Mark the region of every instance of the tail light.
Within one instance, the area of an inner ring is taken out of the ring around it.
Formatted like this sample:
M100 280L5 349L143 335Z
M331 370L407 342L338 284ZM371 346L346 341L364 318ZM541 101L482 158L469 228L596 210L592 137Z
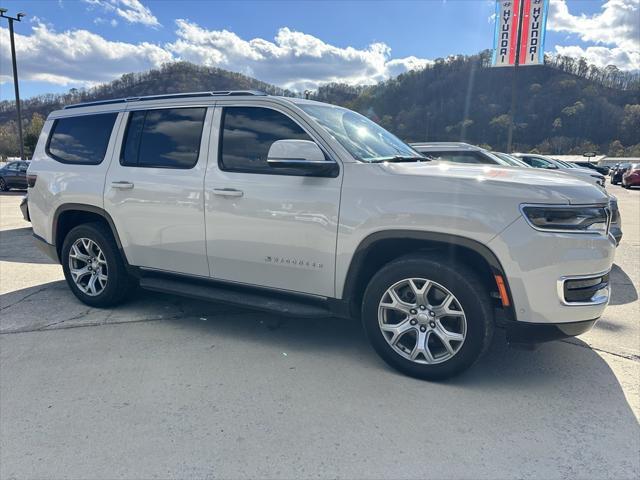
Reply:
M37 175L35 174L27 174L27 183L29 188L33 188L35 186L37 178Z

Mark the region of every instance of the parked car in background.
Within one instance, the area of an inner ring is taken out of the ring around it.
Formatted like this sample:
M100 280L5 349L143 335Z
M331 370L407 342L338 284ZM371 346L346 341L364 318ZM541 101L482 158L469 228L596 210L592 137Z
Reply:
M606 166L600 166L590 162L586 161L582 162L578 161L573 161L575 162L572 162L576 167L581 168L588 168L598 172L599 173L605 176L609 175L610 171L610 168Z
M513 166L521 167L526 168L532 168L532 167L520 159L512 155L500 152L490 152L494 155L509 163Z
M456 163L475 164L484 164L506 166L514 166L512 162L504 160L486 149L465 143L461 142L424 142L422 143L412 143L410 144L415 150L432 159Z
M630 165L623 173L621 183L624 188L630 188L636 186L640 186L640 163L636 163Z
M631 165L630 163L618 163L611 169L610 174L610 182L612 185L616 185L622 181L622 177L624 173Z
M581 334L590 329L609 303L609 275L616 247L610 232L610 198L602 189L573 177L527 168L505 167L504 161L478 148L460 145L437 149L439 156L451 155L475 164L431 161L366 117L344 108L313 101L242 91L165 95L73 105L51 113L44 124L29 170L29 211L36 243L61 265L70 290L84 304L102 308L119 304L139 286L150 290L224 302L301 317L359 317L374 349L387 363L412 377L444 379L468 369L490 345L495 326L505 327L510 342L537 342Z
M0 168L0 191L7 191L13 188L20 189L27 189L27 169L30 162L24 161L12 161Z
M605 177L598 173L589 169L583 169L572 166L565 162L546 156L538 154L518 153L512 154L534 168L548 169L550 170L561 171L580 179L604 188L605 182Z

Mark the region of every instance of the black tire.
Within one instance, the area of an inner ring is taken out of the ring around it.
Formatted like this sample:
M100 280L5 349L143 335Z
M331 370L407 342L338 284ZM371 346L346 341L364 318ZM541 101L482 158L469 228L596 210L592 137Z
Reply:
M131 292L135 290L136 282L128 273L112 233L108 227L101 223L86 223L73 228L66 236L63 243L61 254L61 261L66 280L71 290L78 299L89 306L101 308L111 307L123 302ZM97 296L91 296L80 290L71 276L69 262L69 253L74 242L81 238L88 238L97 244L104 254L107 266L108 276L104 289Z
M365 291L362 308L362 319L365 331L373 347L386 363L398 370L412 377L428 380L441 380L457 375L471 367L487 349L491 342L494 330L494 322L492 300L487 288L474 271L452 260L442 259L442 256L424 254L403 257L386 265L374 275ZM438 283L450 291L456 298L466 315L467 327L466 338L455 355L442 363L434 364L417 363L401 355L390 346L380 328L378 321L378 310L380 301L389 287L406 278L424 278Z
M4 191L9 191L10 189L7 184L4 178L0 178L0 191L6 192Z

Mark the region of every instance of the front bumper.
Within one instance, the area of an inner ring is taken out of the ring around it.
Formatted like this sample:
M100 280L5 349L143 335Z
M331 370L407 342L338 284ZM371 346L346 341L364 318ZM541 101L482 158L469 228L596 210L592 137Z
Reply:
M543 324L556 328L559 324L593 321L601 316L609 301L609 293L603 299L601 294L586 302L567 302L558 286L567 279L580 279L602 275L611 270L614 258L616 243L613 235L561 233L545 232L537 231L530 227L523 218L519 218L498 236L493 239L488 245L500 261L508 282L513 302L515 321L530 324Z
M560 324L541 324L513 321L506 323L506 338L509 343L522 344L533 344L540 343L576 336L584 333L590 330L596 323L597 319L584 321L564 323Z

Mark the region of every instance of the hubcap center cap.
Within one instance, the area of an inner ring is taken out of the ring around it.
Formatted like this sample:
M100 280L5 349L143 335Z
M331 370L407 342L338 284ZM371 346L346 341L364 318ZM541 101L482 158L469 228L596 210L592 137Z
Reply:
M422 312L417 315L417 320L422 324L426 325L430 325L430 323L432 323L434 316L430 314L434 313L430 311L425 311L427 312Z

